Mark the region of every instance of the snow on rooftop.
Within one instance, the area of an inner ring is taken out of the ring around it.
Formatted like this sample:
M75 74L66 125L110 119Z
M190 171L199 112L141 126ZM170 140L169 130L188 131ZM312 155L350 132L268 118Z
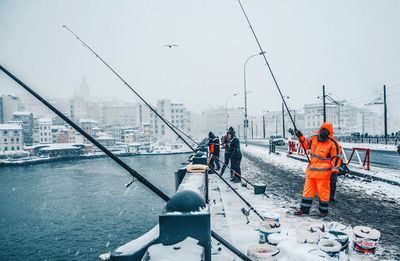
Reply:
M50 119L46 119L42 118L44 119L38 119L39 124L40 123L47 124L51 124L52 122L52 120Z
M22 126L19 124L12 123L8 123L6 124L0 124L0 130L22 130Z
M45 145L46 147L40 149L40 150L45 151L58 150L75 149L79 149L81 148L77 145L79 144L67 143L57 143L53 144L49 144Z
M79 123L89 122L87 123L97 123L99 122L93 119L89 118L87 119L81 119L80 118Z
M16 111L12 114L18 116L30 116L28 115L32 114L32 112L26 111Z

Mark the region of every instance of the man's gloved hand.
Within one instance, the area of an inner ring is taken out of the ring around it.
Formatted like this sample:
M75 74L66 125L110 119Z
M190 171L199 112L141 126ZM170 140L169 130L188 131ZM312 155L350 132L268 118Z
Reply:
M303 134L298 130L294 130L291 128L289 128L288 131L291 135L295 135L300 138Z
M298 130L295 130L295 132L296 136L300 138L300 136L301 138L303 134Z

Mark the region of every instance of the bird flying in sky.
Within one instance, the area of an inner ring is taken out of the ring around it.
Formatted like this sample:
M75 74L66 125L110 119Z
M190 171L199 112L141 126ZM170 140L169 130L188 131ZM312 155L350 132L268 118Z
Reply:
M176 44L171 44L169 45L168 43L167 45L163 45L170 48L174 47L178 47L178 45Z

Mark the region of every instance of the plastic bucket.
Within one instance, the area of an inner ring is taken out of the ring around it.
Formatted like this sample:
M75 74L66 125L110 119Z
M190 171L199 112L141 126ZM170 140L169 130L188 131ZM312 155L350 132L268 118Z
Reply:
M254 184L254 194L261 194L265 193L266 188L266 184L262 184L258 183L259 184Z
M342 246L340 243L334 240L321 240L320 242L319 240L318 246L320 249L331 257L336 258L334 259L339 259L340 254L339 253L340 249L341 251Z
M266 244L260 245L250 245L248 248L247 252L247 256L253 260L258 261L277 260L277 256L280 252L279 248L275 247L277 246L265 245Z
M379 240L381 235L379 231L369 227L361 226L357 226L353 228L354 240L353 238L354 242L353 249L357 252L361 254L374 255L376 250L376 245Z
M281 229L280 223L275 221L261 221L259 225L259 243L261 244L265 243L269 243L268 238L269 235L276 233L280 233Z

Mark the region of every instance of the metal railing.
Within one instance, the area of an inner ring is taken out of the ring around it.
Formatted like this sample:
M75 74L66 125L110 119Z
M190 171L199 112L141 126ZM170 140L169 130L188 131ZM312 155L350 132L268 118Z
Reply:
M400 137L390 137L386 138L382 136L372 136L364 137L344 136L336 136L335 139L340 142L357 143L376 144L382 144L395 145L399 144L400 140Z

